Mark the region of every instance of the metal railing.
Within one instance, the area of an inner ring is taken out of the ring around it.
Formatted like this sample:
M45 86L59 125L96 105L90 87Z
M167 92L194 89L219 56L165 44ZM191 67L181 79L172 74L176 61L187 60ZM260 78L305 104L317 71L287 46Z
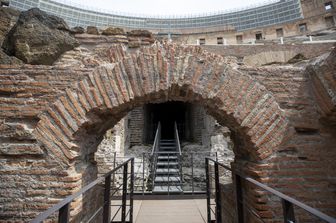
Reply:
M204 157L212 157L216 160L218 156L217 152L205 151L190 152L186 151L187 152L181 152L180 161L180 167L179 167L182 172L182 184L183 194L190 195L206 195L206 178L204 162ZM153 165L151 161L153 156L157 156L159 155L158 151L152 154L152 152L143 152L136 154L131 154L127 156L123 153L118 153L114 152L113 159L113 163L109 163L110 166L116 166L123 162L131 156L135 156L134 163L135 170L134 175L134 194L138 196L141 195L151 195L153 183L152 178L156 175L152 176L152 169Z
M174 138L178 153L177 155L178 157L178 166L180 174L180 185L182 189L183 187L183 179L182 162L182 155L180 142L178 128L176 121L174 123ZM171 185L168 185L168 189L170 186ZM169 156L168 158L168 163L169 161Z
M207 157L205 160L206 172L207 194L207 223L218 222L218 223L222 222L222 207L223 201L221 200L220 189L220 174L219 167L223 168L231 172L234 176L234 183L236 194L236 205L237 219L239 223L244 223L244 211L245 206L243 202L243 195L242 186L243 180L247 181L269 193L281 199L282 206L282 210L284 223L295 223L296 221L294 210L294 205L317 217L319 221L323 221L331 223L336 223L336 219L329 216L307 205L272 188L240 173L239 173L211 158ZM215 191L214 195L215 199L215 203L213 205L211 202L211 186L214 182L215 187ZM212 167L214 176L210 176ZM211 208L215 205L215 209Z
M48 219L52 218L56 218L55 213L56 215L58 211L58 223L68 223L71 219L70 214L70 210L71 202L78 198L91 190L96 186L101 186L101 183L104 182L104 189L103 200L101 206L96 210L95 210L91 216L85 216L85 219L90 219L83 222L89 222L96 218L101 218L103 223L118 222L133 222L133 197L134 175L134 158L129 158L121 164L103 176L97 179L89 184L85 186L79 191L74 194L67 197L58 203L39 215L30 222L33 223L37 223L42 222ZM115 188L115 179L111 180L111 176L115 176L119 172L117 171L122 171L122 184ZM114 198L118 199L114 195L119 191L122 191L121 196L121 204L112 204L110 200ZM110 210L114 207L118 207L114 213L114 216L111 218L112 211ZM129 174L129 165L131 169ZM54 223L57 219L53 219ZM102 215L97 215L102 212ZM127 205L127 200L129 202Z
M151 155L152 155L156 152L157 152L160 145L161 133L161 124L159 121L155 136L154 143L153 143Z
M174 121L174 137L177 148L180 155L181 155L181 148L179 136L177 125L176 121L175 123Z
M151 169L151 175L150 173L151 178L151 182L152 182L151 186L153 187L155 179L156 172L156 168L158 156L158 150L160 146L161 134L161 124L159 121L155 136L152 149L150 160L152 162L150 163Z

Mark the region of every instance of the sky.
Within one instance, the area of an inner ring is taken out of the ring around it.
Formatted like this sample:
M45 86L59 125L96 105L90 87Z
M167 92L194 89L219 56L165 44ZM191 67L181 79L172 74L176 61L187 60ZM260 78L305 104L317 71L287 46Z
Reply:
M261 4L265 2L265 0L57 0L55 1L65 2L69 1L92 7L106 9L114 11L131 13L149 15L191 15L200 14L208 12L215 12L232 9L241 8L248 6L252 6L257 4Z

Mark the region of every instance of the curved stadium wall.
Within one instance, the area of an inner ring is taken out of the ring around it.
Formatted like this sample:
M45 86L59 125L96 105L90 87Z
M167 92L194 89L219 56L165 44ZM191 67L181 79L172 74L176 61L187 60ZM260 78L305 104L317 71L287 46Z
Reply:
M275 25L295 21L303 18L301 7L300 0L282 0L269 2L256 7L229 12L218 13L220 14L190 16L170 17L155 17L131 16L105 11L93 9L78 5L76 5L69 1L63 0L62 3L51 0L10 0L10 6L21 11L31 9L29 8L37 7L46 12L52 14L62 17L71 27L78 26L84 27L89 26L105 27L110 26L120 27L134 29L140 29L155 30L159 32L174 32L174 30L193 29L205 29L213 27L218 27L223 29L223 27L233 27L236 31L240 31Z

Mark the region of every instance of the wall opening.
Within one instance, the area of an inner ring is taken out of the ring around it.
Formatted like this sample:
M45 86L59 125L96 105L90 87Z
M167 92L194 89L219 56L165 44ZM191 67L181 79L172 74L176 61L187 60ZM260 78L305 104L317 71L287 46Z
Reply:
M239 44L243 43L243 36L241 35L237 35L236 38L237 44Z
M256 40L262 40L263 36L262 38L262 33L256 33Z
M305 33L307 31L307 27L306 23L301 23L303 24L299 24L299 32L301 33Z
M174 122L176 122L178 127L179 132L181 140L185 140L187 135L186 133L189 128L189 123L188 119L190 112L190 104L181 102L173 102L169 102L157 104L149 104L145 105L145 135L146 141L149 143L153 142L155 136L155 132L159 121L162 127L162 132L161 134L163 139L170 139L174 138Z
M247 74L237 71L226 64L224 58L215 55L203 57L206 53L197 52L192 47L180 48L169 45L156 45L151 48L144 48L133 57L128 57L126 52L124 59L120 59L120 66L104 66L97 68L91 76L79 82L79 89L68 89L66 97L59 100L48 111L52 112L55 107L60 109L59 116L49 113L44 115L35 130L36 136L52 154L52 158L56 157L58 162L62 163L68 171L69 176L76 176L79 185L84 185L89 182L97 175L96 162L92 159L97 147L101 141L105 132L135 107L143 106L147 103L160 102L168 100L186 101L202 106L221 124L227 125L232 130L235 147L235 164L239 165L244 162L244 172L251 166L269 157L281 142L288 123L273 96L262 85ZM68 103L74 106L78 104L78 113L74 114L68 119L64 117L68 109L59 105ZM171 71L166 76L160 74L167 66L170 70L179 69L176 64L185 64L186 69L184 73L179 70L176 77ZM59 133L63 141L52 140L54 123L58 124L60 129L66 131ZM126 72L120 72L120 68L127 58L134 58L126 67ZM200 75L196 78L194 69L200 70ZM192 151L198 149L191 145L187 151ZM195 55L191 55L192 60L185 56L195 51ZM268 114L272 114L272 122L268 122ZM68 162L73 162L71 169L67 167ZM177 59L177 63L170 62L172 58ZM163 63L153 63L162 59ZM260 116L256 117L257 112L262 112ZM178 77L178 83L173 81ZM262 169L257 165L256 170ZM123 81L116 81L120 77ZM138 78L138 81L134 81L134 77ZM139 149L132 150L138 153ZM156 71L161 71L159 76ZM45 129L49 131L45 135ZM61 128L65 125L70 127ZM188 119L184 119L185 124ZM127 124L123 126L132 126Z
M135 108L124 117L111 129L107 130L95 153L95 163L93 166L97 165L98 176L102 176L115 166L123 162L126 158L135 157L135 186L134 191L137 193L150 193L153 188L150 180L151 168L151 155L153 141L132 143L131 135L134 136L140 133L146 133L153 137L155 133L158 121L162 122L162 133L169 137L174 137L171 131L166 131L164 125L167 123L166 127L173 128L174 121L177 121L181 146L181 160L182 182L181 186L184 192L188 193L194 191L206 191L204 157L211 157L215 158L229 166L234 160L234 142L233 131L227 127L220 125L214 117L207 113L207 109L201 105L198 104L174 101L162 103L151 103ZM222 176L227 186L231 185L231 174L226 173ZM136 122L132 122L136 116L137 118Z
M223 45L224 41L223 43L223 37L217 37L217 44L219 45Z
M283 29L282 28L278 28L277 30L276 28L276 33L277 37L283 37L284 35Z

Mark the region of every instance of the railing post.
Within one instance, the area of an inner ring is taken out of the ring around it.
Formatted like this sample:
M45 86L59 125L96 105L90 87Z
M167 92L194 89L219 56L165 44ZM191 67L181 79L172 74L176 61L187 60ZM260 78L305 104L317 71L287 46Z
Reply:
M110 196L111 178L111 175L107 175L105 179L104 197L103 212L103 223L109 223L110 221L111 212L110 207L111 203Z
M294 208L292 203L284 199L282 199L282 204L284 220L284 223L295 223L295 219Z
M117 168L116 167L116 152L114 152L113 165L113 169ZM115 182L115 173L113 173L112 183L113 182Z
M131 171L130 188L130 213L129 222L132 223L133 221L133 198L134 176L134 157L131 161Z
M242 199L243 201L242 190L241 177L237 174L235 174L235 179L234 177L235 182L236 196L236 205L237 217L238 223L243 223L244 221L243 206Z
M180 154L178 154L179 160L178 164L179 163L180 178L180 182L181 188L183 191L183 178L182 163L182 155Z
M145 187L145 182L144 184L145 180L145 153L143 153L142 160L143 158L142 166L143 164L142 173L142 195L144 195Z
M150 158L151 162L151 175L150 173L151 177L151 182L152 180L151 188L152 186L151 190L153 191L154 189L154 185L155 169L155 165L156 161L155 157L157 154L155 153L153 154L152 154Z
M210 207L211 203L210 201L211 195L210 188L210 184L209 167L209 159L207 158L205 158L205 162L206 176L206 186L207 202L207 222L210 223L211 223L211 205Z
M215 199L216 201L216 222L222 222L221 215L221 201L220 190L219 185L220 187L219 180L219 172L218 163L216 162L214 163L215 171L215 187L216 195Z
M193 153L191 153L191 159L192 173L192 194L194 194L194 166Z
M123 168L123 185L122 202L122 208L121 221L124 222L125 222L126 218L126 206L127 190L127 181L128 175L127 177L128 171L128 166L126 163Z
M68 223L70 218L70 203L68 203L65 205L61 208L60 207L58 218L58 223Z
M170 155L168 152L168 198L170 194Z

